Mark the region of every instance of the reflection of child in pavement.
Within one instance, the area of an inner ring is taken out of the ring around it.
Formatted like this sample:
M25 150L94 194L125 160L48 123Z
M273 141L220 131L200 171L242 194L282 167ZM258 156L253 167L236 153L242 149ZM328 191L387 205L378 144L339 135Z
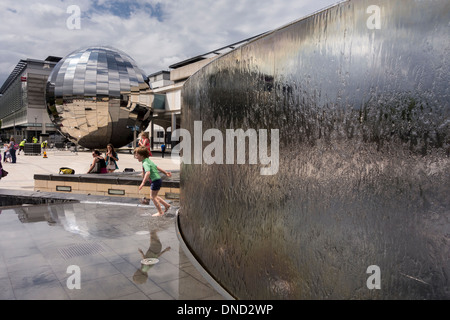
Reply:
M150 232L150 246L145 254L141 249L138 249L143 259L153 258L157 258L167 251L168 251L172 248L168 247L162 250L162 245L155 229ZM150 269L155 265L147 265L141 264L141 268L137 270L133 276L133 281L138 284L142 284L146 282L148 277L148 273Z

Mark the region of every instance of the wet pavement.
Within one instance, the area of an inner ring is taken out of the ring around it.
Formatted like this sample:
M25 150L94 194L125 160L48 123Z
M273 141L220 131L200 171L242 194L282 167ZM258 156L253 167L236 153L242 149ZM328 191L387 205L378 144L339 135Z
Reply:
M156 211L155 206L129 203L96 201L92 196L88 199L80 202L0 207L0 300L218 300L229 300L220 287L213 283L205 271L201 269L184 247L177 224L177 203L173 202L169 211L162 217L151 217ZM144 257L155 263L146 266Z
M75 169L78 174L86 172L92 160L91 152L48 150L48 157L19 155L15 164L2 163L10 175L0 180L0 300L158 300L233 300L211 277L189 251L181 236L177 222L177 210L180 204L175 200L169 200L172 206L164 217L152 217L150 213L157 213L153 204L143 205L135 198L100 196L65 193L34 192L34 174L58 174L60 167L67 166ZM164 158L155 151L152 159L158 166L176 173L179 169L179 160L168 155ZM119 153L119 172L131 167L138 173L142 166L130 153ZM142 256L139 249L150 258L158 256L156 264L148 266L141 264ZM78 273L80 289L76 288Z

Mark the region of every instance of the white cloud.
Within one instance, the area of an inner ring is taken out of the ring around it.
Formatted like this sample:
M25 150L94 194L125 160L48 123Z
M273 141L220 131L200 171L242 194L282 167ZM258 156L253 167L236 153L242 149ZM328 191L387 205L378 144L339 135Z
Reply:
M81 47L100 44L113 46L129 54L147 74L166 69L172 64L183 60L277 28L339 1L337 0L304 0L300 1L280 0L257 0L173 0L169 1L141 0L133 1L134 7L147 6L141 10L131 11L128 16L116 4L131 2L109 0L95 1L83 0L76 3L81 9L81 28L72 30L67 27L67 20L70 16L66 9L75 1L63 0L36 1L30 0L17 1L13 0L1 0L0 9L0 87L19 60L27 58L44 59L50 55L63 57ZM151 15L150 5L159 9L160 17ZM103 10L98 10L98 5L102 5Z

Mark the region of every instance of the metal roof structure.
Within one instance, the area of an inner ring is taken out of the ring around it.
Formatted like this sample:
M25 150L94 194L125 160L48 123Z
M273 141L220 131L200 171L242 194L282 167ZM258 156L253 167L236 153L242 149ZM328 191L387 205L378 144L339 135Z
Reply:
M170 64L169 68L174 69L182 67L202 60L207 59L215 55L218 55L226 53L254 39L267 33L269 32L265 32L254 36L234 43L206 53L201 55L196 56L182 61L171 65Z
M46 62L55 63L59 62L63 58L59 57L53 56L48 56L44 61L35 59L21 59L10 74L8 78L5 81L0 89L0 94L3 94L15 79L24 71L27 66L28 62L40 62L38 63Z
M0 89L0 94L3 94L10 85L23 71L26 67L27 65L27 61L21 59L9 76L4 83Z

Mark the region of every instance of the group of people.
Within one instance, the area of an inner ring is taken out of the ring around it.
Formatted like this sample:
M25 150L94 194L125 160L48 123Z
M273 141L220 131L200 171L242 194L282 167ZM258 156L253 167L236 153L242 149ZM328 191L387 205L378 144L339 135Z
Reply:
M150 198L153 202L158 212L152 216L161 216L170 209L171 205L168 203L158 195L162 185L162 180L160 174L160 172L171 178L171 172L165 170L157 166L154 162L149 159L152 155L150 148L150 141L147 132L143 132L140 137L138 144L140 145L134 149L134 158L141 162L143 171L142 175L143 177L141 184L138 186L141 191L148 181L150 182ZM119 157L113 145L109 142L106 149L106 155L104 158L99 150L92 150L93 160L87 173L111 173L118 169L118 165ZM11 137L9 143L4 145L4 154L3 161L5 162L10 158L12 163L16 163L16 150L19 149L19 145L16 145L14 137ZM24 146L25 140L21 143L21 147ZM24 149L22 147L19 152Z
M16 155L16 150L17 152L18 150L17 155L20 155L20 152L24 150L27 139L22 139L19 144L16 144L15 139L13 136L10 139L9 143L5 143L3 149L3 162L7 162L16 163L17 160ZM41 146L44 151L47 147L47 142L46 140L42 142ZM38 141L36 137L32 138L33 143L37 143Z
M92 151L93 160L89 168L87 173L111 173L119 168L117 163L119 159L118 155L113 145L109 142L106 149L106 157L103 157L101 151L96 149ZM142 132L139 139L138 143L139 147L145 147L149 152L149 156L152 156L149 137L147 132Z
M114 146L108 143L106 151L106 157L103 157L101 152L97 149L92 151L93 160L87 172L88 173L111 173L119 168L117 164L119 160L118 154L115 150Z
M170 204L168 203L158 195L160 189L162 185L162 180L159 172L160 172L171 178L171 172L165 170L157 166L154 162L149 159L152 155L150 148L150 143L147 131L143 132L138 143L140 145L134 149L134 156L138 161L142 163L143 175L143 179L139 187L140 191L149 180L150 182L150 198L153 202L158 212L152 215L155 216L161 216L170 209ZM119 157L112 144L107 144L106 157L103 157L101 152L98 150L93 150L92 154L93 160L87 173L103 173L114 172L118 167L117 162L119 161ZM164 207L164 212L162 208L162 207Z

